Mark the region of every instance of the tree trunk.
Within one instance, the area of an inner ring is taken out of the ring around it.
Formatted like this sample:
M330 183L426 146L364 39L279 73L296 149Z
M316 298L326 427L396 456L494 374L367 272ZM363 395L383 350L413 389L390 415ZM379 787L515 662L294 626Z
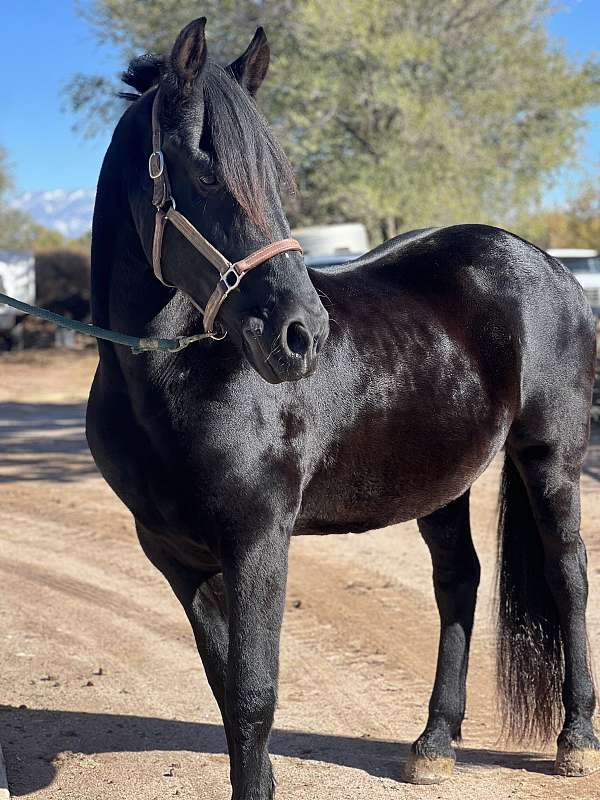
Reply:
M383 219L380 224L381 230L384 240L390 239L397 235L398 230L397 227L397 220L394 216L390 215Z

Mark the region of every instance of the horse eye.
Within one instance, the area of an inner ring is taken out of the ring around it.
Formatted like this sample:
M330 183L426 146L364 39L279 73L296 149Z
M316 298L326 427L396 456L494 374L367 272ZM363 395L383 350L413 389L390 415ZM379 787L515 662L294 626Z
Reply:
M209 174L200 176L200 182L205 185L212 186L218 183L217 177L213 174Z

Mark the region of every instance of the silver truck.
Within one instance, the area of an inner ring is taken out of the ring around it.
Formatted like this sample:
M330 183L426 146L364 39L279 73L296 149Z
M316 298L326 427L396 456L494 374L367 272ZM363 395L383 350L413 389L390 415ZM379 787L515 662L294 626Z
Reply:
M581 285L595 315L600 317L600 257L597 250L589 249L549 249L548 253L559 260L570 270Z

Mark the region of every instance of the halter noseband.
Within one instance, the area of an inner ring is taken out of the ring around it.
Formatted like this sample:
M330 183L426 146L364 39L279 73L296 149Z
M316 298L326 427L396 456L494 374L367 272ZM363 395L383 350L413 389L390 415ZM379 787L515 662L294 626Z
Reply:
M152 202L156 209L155 223L152 253L152 264L155 275L166 286L172 286L164 281L161 265L162 246L164 230L167 222L171 222L208 261L219 273L219 280L204 309L191 300L202 313L205 333L216 340L224 338L225 332L215 333L214 328L215 319L223 303L231 291L237 288L246 273L275 256L288 251L302 251L302 247L296 239L288 238L277 241L263 247L233 264L205 238L184 215L177 211L161 146L162 140L159 118L159 98L160 90L157 90L152 107L152 151L148 163L149 173L154 185Z

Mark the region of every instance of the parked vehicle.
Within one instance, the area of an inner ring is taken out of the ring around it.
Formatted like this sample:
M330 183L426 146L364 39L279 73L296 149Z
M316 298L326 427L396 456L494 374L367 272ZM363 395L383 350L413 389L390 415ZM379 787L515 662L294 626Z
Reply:
M368 234L364 225L359 223L346 223L340 224L314 226L296 229L291 233L302 245L305 257L310 258L321 256L346 256L348 260L356 254L365 253L369 248Z
M316 268L323 268L323 269L343 264L353 260L363 254L362 252L356 252L343 255L338 254L338 255L333 254L314 256L309 256L305 257L305 262L307 267Z
M587 249L549 249L548 253L558 259L571 271L582 286L585 294L596 316L600 316L600 257L597 250Z
M32 252L22 251L0 250L0 291L17 299L31 304L35 302L35 261ZM18 331L19 325L24 315L4 304L0 304L0 349L11 349L18 338Z

